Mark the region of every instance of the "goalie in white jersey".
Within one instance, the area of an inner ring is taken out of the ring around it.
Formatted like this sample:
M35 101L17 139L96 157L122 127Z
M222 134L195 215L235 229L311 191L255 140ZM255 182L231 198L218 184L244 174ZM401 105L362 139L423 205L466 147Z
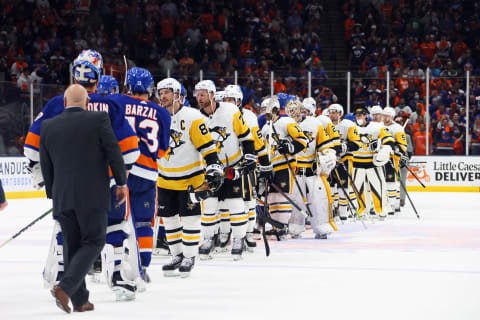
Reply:
M353 175L353 166L352 162L353 158L353 152L358 150L362 145L355 123L347 119L341 119L344 113L343 106L339 104L331 104L328 109L328 114L333 123L338 131L342 146L339 155L341 161L343 165L338 166L336 170L332 173L333 188L339 195L338 204L339 202L338 212L340 219L345 220L348 218L348 208L354 212L357 208L355 204L356 200L356 197L351 187L348 183L349 175Z
M311 225L317 239L326 239L328 233L332 232L332 203L331 192L326 178L329 174L336 164L336 152L333 148L339 143L334 139L330 138L320 119L314 117L315 113L315 103L312 98L306 98L301 105L299 101L294 101L287 106L287 114L299 123L300 128L309 140L309 143L306 149L296 154L297 173L296 177L303 192L306 196L312 212ZM297 209L293 208L291 217L289 223L289 232L293 238L299 238L305 227L305 216L298 211ZM295 187L293 193L293 198L302 208L307 209L302 203L302 197L297 187Z
M157 83L157 95L162 106L170 112L172 118L170 132L170 146L167 155L158 161L158 195L159 213L163 219L167 241L172 255L172 261L162 267L165 276L172 276L179 275L183 277L188 276L194 264L200 239L201 223L201 203L190 201L191 189L199 188L206 182L212 190L219 187L223 178L223 167L218 159L216 143L214 142L202 115L197 109L186 107L181 103L180 96L181 84L173 78L167 78Z
M308 142L307 138L295 120L290 117L279 117L280 105L276 96L265 100L261 103L266 107L265 113L267 121L266 125L262 129L262 135L266 142L269 155L275 173L273 181L285 194L292 194L295 176L288 166L288 162L293 169L295 166L295 155L303 150L307 147ZM292 207L282 194L270 188L267 199L269 206L270 213L273 219L287 225L290 219ZM285 230L276 230L278 239L283 240L287 240L287 235ZM295 103L293 99L289 104Z
M216 89L214 83L208 79L195 84L195 92L198 105L205 118L214 140L218 142L217 147L221 147L219 157L223 164L231 168L240 167L244 174L247 174L255 169L257 158L251 133L238 107L231 103L225 102L218 102L214 100ZM200 258L211 258L214 245L214 238L217 225L222 217L219 227L219 241L226 246L231 228L233 241L231 253L236 261L240 259L245 247L244 243L248 224L248 214L245 210L243 198L242 179L234 173L239 171L229 170L227 174L227 178L215 195L206 199L202 219L204 241L199 250Z
M383 166L389 161L392 150L394 146L394 140L383 124L374 122L367 122L367 116L368 110L364 107L360 107L355 110L357 128L361 139L363 143L362 147L353 153L354 157L353 161L354 171L353 179L356 187L360 193L361 199L358 199L359 207L358 213L362 215L372 201L374 212L383 219L387 215L383 210L383 200L382 194L384 193L385 183L383 171Z
M242 106L243 94L239 86L235 85L228 85L223 92L223 101L232 103L238 106L243 115L244 119L252 134L259 165L256 167L260 177L266 178L270 182L273 178L273 168L270 163L264 141L261 133L256 115L250 110ZM253 171L248 174L244 174L241 176L244 192L245 211L248 212L248 224L246 236L246 242L247 250L252 251L256 247L256 243L253 237L253 231L256 224L256 207L257 203L256 196L256 190L257 181L255 173Z
M386 187L388 196L388 200L392 209L388 214L400 213L400 183L396 174L400 172L400 167L407 164L408 160L407 151L407 141L404 129L401 125L393 121L395 116L395 110L390 107L386 107L383 111L383 118L384 124L395 141L393 152L389 161L385 164L386 180Z

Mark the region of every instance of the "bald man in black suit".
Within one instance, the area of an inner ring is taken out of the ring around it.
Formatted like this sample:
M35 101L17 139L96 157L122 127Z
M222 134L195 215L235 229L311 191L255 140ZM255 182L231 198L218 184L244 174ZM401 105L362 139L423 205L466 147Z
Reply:
M65 91L64 98L65 111L56 117L44 121L41 126L40 147L40 161L46 189L47 197L53 199L53 215L60 223L63 235L64 273L58 285L53 288L51 292L56 299L57 306L65 312L70 313L69 300L72 301L74 311L80 312L94 310L94 305L88 301L89 295L84 278L94 261L101 251L106 241L107 213L110 208L110 192L109 165L111 169L117 185L116 194L119 204L126 200L126 171L121 152L111 126L108 114L104 112L89 112L85 110L89 100L87 91L81 85L72 85Z

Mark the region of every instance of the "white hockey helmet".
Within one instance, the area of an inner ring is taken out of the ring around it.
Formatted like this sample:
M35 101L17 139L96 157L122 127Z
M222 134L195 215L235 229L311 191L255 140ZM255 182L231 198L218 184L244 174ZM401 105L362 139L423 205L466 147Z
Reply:
M238 105L239 101L241 103L243 99L243 95L242 91L238 85L227 85L224 90L225 94L224 98L231 98L235 99L235 100Z
M303 100L302 107L303 108L307 110L308 110L311 115L315 115L316 111L316 103L315 99L311 97L308 97Z
M162 89L170 89L172 90L174 94L180 94L181 90L181 85L176 79L172 78L167 78L158 82L157 85L156 90L157 88L157 96L158 98L159 91Z
M330 111L333 111L341 114L339 115L342 116L343 116L344 113L343 106L339 104L331 104L328 108L330 113Z
M376 106L372 106L370 110L370 114L372 115L379 114L383 114L384 111L380 105L374 105Z
M280 109L280 104L277 96L274 96L270 98L266 98L266 99L262 101L261 107L262 109L265 108L265 114L272 114L273 109L275 108L277 109L277 113Z
M226 97L226 92L224 91L216 91L214 94L214 101L218 102L222 102L227 96Z
M390 107L385 107L387 108L383 109L383 115L385 116L389 116L393 119L395 116L395 111L394 109Z
M200 90L207 90L208 93L215 93L216 91L216 87L213 81L211 80L202 80L195 85L195 91Z

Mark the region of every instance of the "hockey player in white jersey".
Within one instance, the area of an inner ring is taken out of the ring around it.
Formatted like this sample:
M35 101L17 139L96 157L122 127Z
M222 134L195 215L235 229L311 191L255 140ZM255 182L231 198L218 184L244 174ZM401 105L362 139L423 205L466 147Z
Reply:
M195 93L198 105L205 118L213 138L222 149L218 155L223 164L231 168L240 167L244 174L247 174L255 169L257 158L251 133L238 107L231 103L225 102L218 102L214 100L216 89L214 83L208 79L195 84ZM233 170L227 172L227 178L215 195L205 200L202 222L204 241L199 250L200 258L211 258L214 245L214 239L217 222L222 218L219 229L219 238L221 243L227 244L231 227L233 242L231 252L235 261L241 259L245 246L245 239L248 222L248 214L245 210L243 198L242 179L238 176L232 176Z
M332 174L332 181L335 181L335 188L339 195L339 203L338 212L340 219L345 220L348 218L348 207L351 210L356 210L356 196L348 182L349 174L352 175L353 171L353 166L352 162L353 156L353 152L358 150L362 145L355 123L347 119L341 119L344 113L343 106L339 104L331 104L328 109L328 113L330 118L338 131L342 146L341 151L339 154L340 160L343 164L338 166Z
M383 170L383 166L389 161L392 150L394 146L394 140L384 125L374 122L367 122L367 116L368 110L364 107L358 107L355 111L357 129L364 146L353 153L354 157L353 161L354 171L353 177L354 183L360 194L361 199L358 199L359 208L358 212L361 216L365 210L370 206L370 202L372 202L374 211L382 219L386 218L386 214L383 210L382 194L386 184L384 179Z
M316 239L326 239L328 234L332 231L331 220L332 202L330 189L326 178L330 172L336 165L336 161L335 140L329 137L320 119L314 117L315 109L314 105L307 97L300 106L300 101L290 103L287 107L287 114L299 123L301 129L309 140L309 143L306 149L296 154L297 180L310 205L312 214L311 221L311 226L314 231ZM299 238L305 227L305 216L294 207L289 223L289 232L293 238ZM293 198L300 205L306 209L302 202L301 194L295 185L293 193Z
M273 181L285 194L292 194L294 185L293 180L295 177L288 166L288 162L292 168L295 164L295 155L305 149L308 143L308 139L294 119L288 116L284 117L280 117L280 105L276 96L262 102L266 105L266 116L267 122L262 131L262 135L266 142L269 155L275 173ZM287 225L290 219L292 208L291 204L278 192L274 190L270 190L268 194L267 200L272 218L282 223ZM277 237L281 240L287 240L287 235L285 230L277 230ZM288 104L296 103L294 99Z
M238 106L243 115L244 119L252 134L259 165L256 167L260 177L266 178L270 182L273 178L273 168L270 163L263 139L261 133L256 115L251 110L244 108L242 104L243 94L239 86L235 85L228 85L223 92L223 101L232 103ZM247 250L252 251L256 247L256 243L253 237L253 232L256 222L256 208L257 202L255 197L257 181L255 173L251 172L252 173L242 175L242 182L244 193L245 211L248 212L248 220L249 218L245 242L246 242Z
M386 182L386 186L389 202L392 210L388 213L392 215L400 212L400 183L397 177L397 172L399 172L401 164L405 164L408 162L407 149L407 139L403 127L394 121L395 111L392 107L386 107L383 111L383 118L384 124L395 141L392 154L390 160L385 164Z
M172 118L170 132L170 146L168 154L158 161L158 195L159 213L163 220L167 240L172 257L171 261L162 267L165 276L175 276L188 277L194 265L199 246L201 227L201 204L197 201L193 202L189 200L192 189L200 188L206 181L211 189L216 190L220 185L223 178L223 167L219 160L216 146L199 110L192 108L184 107L180 98L181 84L173 78L166 78L157 84L157 95L162 106L168 110Z

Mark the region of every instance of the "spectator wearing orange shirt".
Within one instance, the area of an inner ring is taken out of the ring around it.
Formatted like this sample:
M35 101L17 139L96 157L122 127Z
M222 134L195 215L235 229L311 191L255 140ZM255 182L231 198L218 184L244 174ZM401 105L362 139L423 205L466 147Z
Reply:
M417 155L426 155L426 127L424 123L423 123L419 125L419 130L414 134L413 139L413 143L415 147L414 150L414 154ZM428 134L429 144L429 156L432 152L432 143L433 141L431 133Z
M460 37L458 37L452 47L452 49L453 59L456 60L461 56L462 56L467 49L467 45L464 43Z
M428 35L428 33L425 37L425 41L421 43L420 47L423 54L426 58L428 62L430 62L434 56L437 51L437 47L434 41L434 36L432 35Z
M273 84L274 88L274 92L275 94L283 92L284 93L286 93L287 92L285 84L283 84L281 76L277 76L276 79Z

